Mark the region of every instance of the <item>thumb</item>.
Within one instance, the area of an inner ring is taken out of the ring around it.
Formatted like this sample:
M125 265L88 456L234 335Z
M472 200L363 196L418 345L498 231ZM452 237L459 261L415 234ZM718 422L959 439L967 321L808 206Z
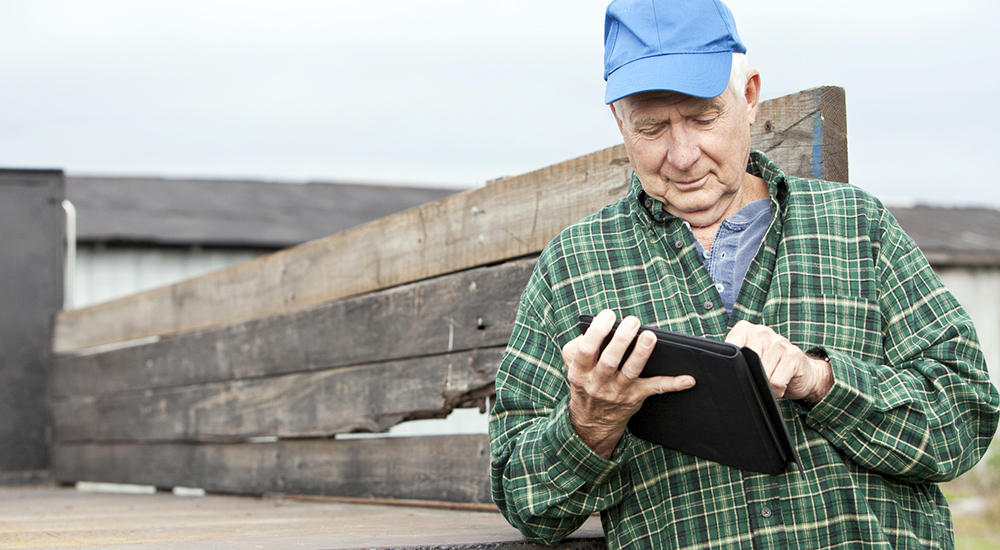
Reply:
M650 395L677 392L689 389L695 386L696 382L692 376L688 375L674 376L663 376L647 379L649 383Z

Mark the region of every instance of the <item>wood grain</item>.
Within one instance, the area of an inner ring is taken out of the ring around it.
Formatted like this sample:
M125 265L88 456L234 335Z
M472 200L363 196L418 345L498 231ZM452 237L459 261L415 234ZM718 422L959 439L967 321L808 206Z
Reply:
M846 100L843 88L828 86L804 91L763 102L760 106L756 121L751 130L753 146L766 154L789 175L806 178L817 178L831 181L848 182L848 167L846 125Z
M97 395L79 395L51 400L56 440L62 442L104 441L238 441L261 436L298 437L322 437L351 432L381 432L406 419L444 417L454 408L476 405L493 393L496 370L503 351L501 347L345 368L161 389Z
M630 171L622 147L614 147L421 206L324 238L207 275L91 307L61 312L57 317L53 349L62 353L94 346L235 323L286 313L324 302L536 253L564 227L620 197L626 190Z
M484 503L492 503L489 486L489 441L485 434L346 440L282 440L272 443L208 444L58 444L53 449L53 463L56 480L62 482L97 480L106 482L145 484L166 488L178 486L203 488L211 492L251 494L282 493L288 494Z
M511 334L520 296L536 260L530 258L461 272L385 290L329 302L300 311L214 328L164 337L153 343L99 353L58 355L49 374L49 393L54 397L101 394L191 385L326 369L506 345Z

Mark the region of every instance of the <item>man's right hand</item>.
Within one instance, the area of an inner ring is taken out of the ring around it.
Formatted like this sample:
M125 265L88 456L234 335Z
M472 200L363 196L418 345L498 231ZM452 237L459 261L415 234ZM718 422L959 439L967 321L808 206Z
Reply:
M640 334L634 350L619 371L624 355L640 328L640 322L633 315L623 319L607 348L601 354L601 345L613 328L616 316L611 310L604 310L594 318L586 333L567 343L562 350L563 359L567 366L568 378L571 388L569 407L570 420L578 435L596 452L609 460L625 430L628 421L638 410L646 398L652 395L687 389L694 386L695 380L690 376L640 378L641 373L655 346L656 336L647 331Z

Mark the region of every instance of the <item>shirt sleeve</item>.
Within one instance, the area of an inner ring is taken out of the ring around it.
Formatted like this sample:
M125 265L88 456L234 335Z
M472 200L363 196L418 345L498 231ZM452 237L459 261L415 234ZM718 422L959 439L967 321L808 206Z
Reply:
M880 221L880 248L877 257L884 357L883 364L867 363L848 353L826 349L836 382L825 398L807 413L806 422L855 462L871 470L912 482L937 482L951 480L974 466L981 458L997 430L1000 396L991 382L972 322L953 296L945 288L913 241L899 229L891 215L885 214Z
M490 417L491 461L491 478L494 501L510 523L521 531L525 539L544 544L555 544L579 528L591 514L607 509L622 500L626 485L630 435L625 434L609 461L598 455L578 437L569 420L568 405L569 390L559 344L550 336L549 325L535 314L530 301L539 297L530 282L524 295L510 343L498 371L496 402Z

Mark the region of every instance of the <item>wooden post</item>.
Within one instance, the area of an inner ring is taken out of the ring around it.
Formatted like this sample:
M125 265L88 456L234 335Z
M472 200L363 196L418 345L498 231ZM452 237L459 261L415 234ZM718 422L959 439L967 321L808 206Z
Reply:
M51 438L51 420L45 398L46 374L52 357L51 344L53 317L62 305L63 285L63 174L58 170L0 170L0 252L0 394L0 483L19 483L44 478L49 464L49 442Z
M846 104L844 88L828 86L808 90L763 102L760 106L756 122L751 131L754 147L764 152L789 175L848 183L848 165Z

